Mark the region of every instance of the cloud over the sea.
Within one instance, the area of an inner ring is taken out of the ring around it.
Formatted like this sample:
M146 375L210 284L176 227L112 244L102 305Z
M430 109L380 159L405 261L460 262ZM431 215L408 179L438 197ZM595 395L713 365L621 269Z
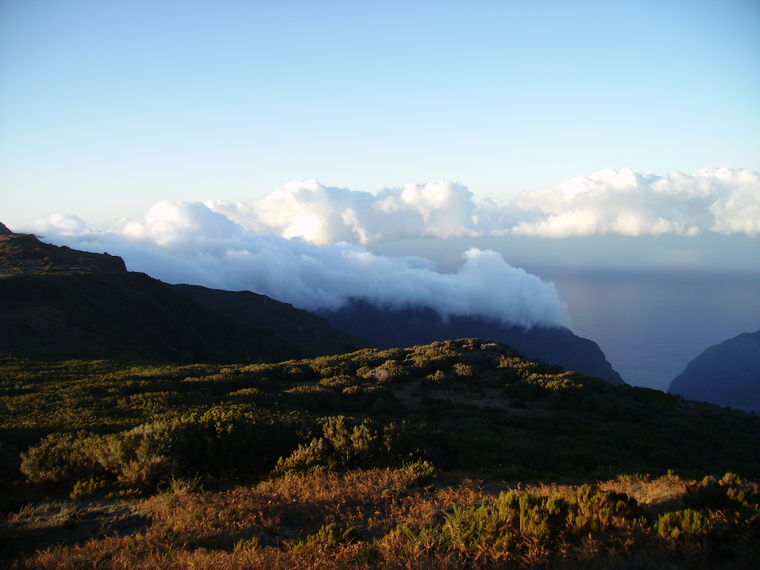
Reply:
M650 172L638 173L628 169L608 169L586 176L580 176L548 188L523 194L510 202L476 198L464 185L450 182L411 184L374 193L325 186L314 180L287 183L260 201L234 203L208 202L209 208L254 231L276 233L285 237L300 237L319 245L341 242L365 244L378 241L419 237L444 238L458 236L503 235L509 234L560 237L616 234L633 236L665 234L696 235L704 232L758 234L760 230L760 173L750 170L720 168L700 170L693 174L676 172L660 176Z
M251 290L306 309L339 308L350 298L360 298L385 307L428 306L444 316L477 315L523 326L567 324L566 310L553 285L508 264L497 252L471 249L463 253L463 263L456 273L439 273L432 262L419 257L390 257L373 254L363 246L343 242L332 245L319 246L299 238L290 239L272 234L260 234L243 227L201 203L161 202L152 207L142 219L130 221L109 232L93 231L75 216L54 216L33 228L50 242L93 251L103 251L122 256L130 270L143 272L170 283L190 283L231 290Z
M429 306L443 315L480 315L523 325L567 323L566 311L553 285L508 264L498 253L473 249L465 252L457 273L439 273L432 262L418 257L387 257L371 253L363 246L373 242L419 237L504 236L512 235L556 237L615 234L635 236L669 233L689 236L707 232L756 235L760 232L760 172L721 168L663 175L610 169L572 179L542 190L523 194L509 202L477 198L463 185L449 182L414 184L373 193L326 186L312 180L288 183L261 200L246 202L158 202L141 218L120 223L106 231L95 231L76 216L54 215L28 228L55 243L121 255L131 270L142 271L168 282L185 282L226 289L252 290L307 309L337 308L354 296L385 306Z

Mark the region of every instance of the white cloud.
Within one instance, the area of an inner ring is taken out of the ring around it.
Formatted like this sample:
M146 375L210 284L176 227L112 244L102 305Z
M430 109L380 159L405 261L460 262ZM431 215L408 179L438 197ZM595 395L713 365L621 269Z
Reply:
M50 218L35 229L44 229L46 238L56 243L94 251L105 251L122 256L130 270L143 272L171 283L184 282L231 290L252 290L306 309L339 308L351 297L362 298L383 307L426 306L445 316L478 315L524 326L567 324L566 311L553 285L508 264L496 252L471 249L464 254L462 267L455 273L438 273L430 261L417 257L386 257L371 253L362 246L344 243L320 246L305 241L251 231L199 203L179 203L161 202L150 209L144 218L123 224L110 232L99 232L85 228L72 232L65 218ZM55 231L58 222L63 224L62 231Z
M207 203L208 207L251 230L276 233L284 237L300 237L319 245L341 242L360 243L418 237L440 237L516 234L555 237L615 234L634 236L664 234L694 235L704 232L759 234L760 227L760 174L754 170L702 169L692 175L677 172L659 176L650 172L638 173L628 169L608 169L586 176L577 177L548 188L520 195L511 202L475 198L467 188L457 183L443 182L384 189L376 194L324 186L313 180L288 183L260 201L234 204L218 202Z
M693 174L673 173L665 175L608 169L534 192L522 194L511 202L475 198L465 186L449 182L414 184L373 193L324 186L313 180L289 183L258 202L216 203L159 202L141 219L120 223L108 232L91 229L77 216L51 216L30 229L59 244L122 255L131 270L142 271L169 282L186 282L227 289L253 290L307 309L340 307L349 297L360 297L383 306L429 306L444 315L482 315L522 325L567 323L566 313L554 287L508 264L494 251L468 250L457 273L438 273L430 261L413 257L385 257L368 252L363 243L417 237L442 237L514 234L555 237L618 234L632 236L669 233L687 235L709 232L760 234L760 174L754 170L704 169Z
M300 237L319 245L343 241L364 244L379 240L409 237L446 237L482 234L477 216L479 208L469 190L460 184L446 182L423 184L408 184L403 187L385 189L376 194L324 186L314 180L288 183L260 201L248 203L207 202L207 206L214 211L221 213L245 227L260 232L272 232L288 238Z
M692 175L676 172L661 177L650 172L641 174L628 169L617 170L607 169L588 176L577 177L549 188L520 195L515 204L524 209L534 208L544 215L543 219L519 223L511 231L516 234L561 237L576 235L615 234L635 236L668 233L692 235L707 231L726 233L740 233L733 219L741 212L715 209L716 205L744 193L748 201L760 205L760 174L750 171L722 169L703 169ZM747 233L758 233L756 229Z

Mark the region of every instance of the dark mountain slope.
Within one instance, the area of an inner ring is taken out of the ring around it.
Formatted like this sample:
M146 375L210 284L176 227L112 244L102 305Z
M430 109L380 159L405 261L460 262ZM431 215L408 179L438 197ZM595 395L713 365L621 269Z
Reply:
M760 413L760 330L752 333L745 333L708 348L699 356L690 362L684 371L672 381L668 391L674 394L679 394L691 400L698 400L745 410L752 410Z
M287 303L280 302L266 296L248 291L240 291L236 292L206 288L201 286L181 284L172 286L191 297L199 303L241 324L262 327L275 332L279 337L292 343L307 347L315 354L334 354L348 352L367 346L367 342L332 328L326 319L302 309L298 309Z
M0 353L79 357L137 358L176 361L212 361L221 362L274 361L352 350L362 346L358 341L331 329L323 319L262 296L206 290L200 287L174 287L143 274L128 272L120 257L85 252L43 243L31 234L0 233ZM208 305L219 305L220 312Z
M444 320L430 308L380 309L362 300L355 300L347 306L337 311L319 311L334 328L359 337L364 338L381 347L400 347L424 344L439 340L473 337L494 340L510 346L526 357L562 367L606 380L614 384L622 384L623 380L611 366L596 343L577 336L564 327L536 327L529 329L517 326L508 326L498 322L478 317L454 317Z
M0 279L0 352L7 353L59 356L157 359L175 361L271 361L308 355L310 351L280 339L269 330L241 325L212 311L166 284L139 273L124 272L119 274L84 274L24 275Z

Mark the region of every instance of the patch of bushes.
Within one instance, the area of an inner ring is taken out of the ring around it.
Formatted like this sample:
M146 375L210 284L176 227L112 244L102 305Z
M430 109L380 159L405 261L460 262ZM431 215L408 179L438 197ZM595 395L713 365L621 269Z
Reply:
M760 494L755 486L746 484L737 474L728 472L719 480L712 476L707 476L699 482L689 486L684 501L690 507L705 509L746 508L750 509L760 506Z
M406 450L403 441L403 437L398 427L394 424L379 425L367 419L359 422L345 416L340 415L325 418L322 423L322 435L314 438L306 444L299 445L291 455L280 459L277 463L276 471L281 472L304 470L319 467L331 470L340 470L384 466L398 462Z
M195 473L230 475L245 473L265 473L271 470L280 456L287 455L296 447L295 427L284 423L259 422L254 418L231 409L213 408L202 414L193 414L175 419L148 423L120 433L104 435L96 435L83 432L51 434L22 455L21 471L33 482L75 485L74 494L90 493L92 485L91 481L102 479L126 488L150 488L172 476L197 474Z
M416 526L406 523L399 525L384 539L408 551L434 551L461 560L464 567L481 565L484 560L496 561L525 556L539 547L545 555L557 551L564 544L581 541L585 535L604 535L608 544L615 542L622 544L628 539L631 529L643 527L645 519L636 501L627 496L603 491L595 487L584 485L568 496L555 493L544 496L515 490L502 493L496 498L477 506L465 508L454 507L444 515L444 521L434 526Z

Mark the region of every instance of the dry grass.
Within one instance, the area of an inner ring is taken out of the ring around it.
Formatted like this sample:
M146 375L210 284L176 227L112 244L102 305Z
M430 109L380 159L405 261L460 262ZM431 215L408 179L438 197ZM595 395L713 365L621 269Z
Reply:
M708 556L700 546L664 545L652 531L624 534L614 542L593 534L550 546L537 540L516 551L485 542L460 554L438 550L433 539L409 541L398 530L400 524L433 529L455 505L460 508L475 507L493 500L508 485L492 479L475 479L464 474L449 473L436 476L434 484L421 483L411 469L375 469L336 473L291 474L252 485L242 485L220 490L195 491L193 485L176 484L172 490L146 499L26 507L6 520L4 533L13 532L20 546L29 538L26 555L6 562L16 568L222 568L388 568L541 567L635 568L740 567L752 559L752 547L724 562ZM655 479L643 476L622 478L600 484L600 489L627 493L653 513L680 503L688 483L673 475ZM575 487L536 483L520 489L539 496L570 495ZM48 544L33 533L44 526ZM59 520L66 509L74 509L68 521ZM132 527L114 524L114 520L131 521ZM337 534L324 531L334 522Z

